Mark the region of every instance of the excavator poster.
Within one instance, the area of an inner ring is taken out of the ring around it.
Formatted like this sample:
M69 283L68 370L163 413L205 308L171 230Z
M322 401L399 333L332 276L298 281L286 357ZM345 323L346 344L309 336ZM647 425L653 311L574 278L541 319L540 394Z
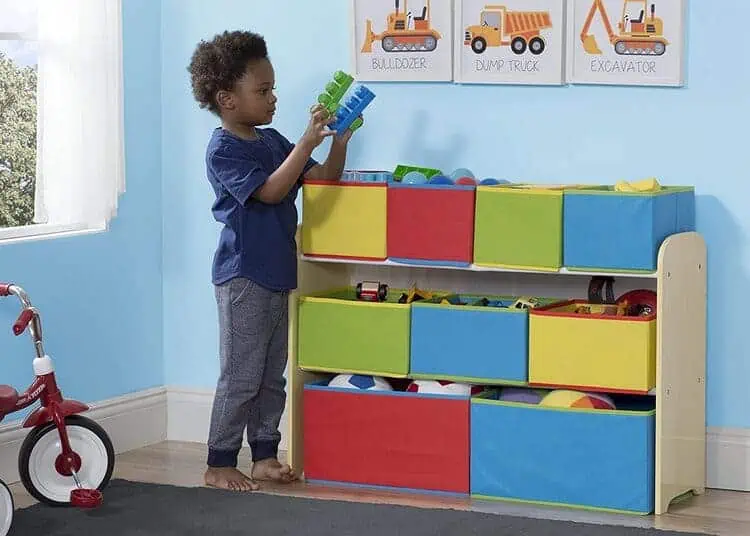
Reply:
M569 39L571 53L569 67L571 84L602 84L658 86L679 86L683 84L683 42L686 0L573 0L573 11Z
M449 81L453 80L452 43L451 38L452 30L453 0L352 0L353 57L355 77L363 81Z
M456 0L454 33L455 81L465 83L559 85L564 84L566 7L566 0Z

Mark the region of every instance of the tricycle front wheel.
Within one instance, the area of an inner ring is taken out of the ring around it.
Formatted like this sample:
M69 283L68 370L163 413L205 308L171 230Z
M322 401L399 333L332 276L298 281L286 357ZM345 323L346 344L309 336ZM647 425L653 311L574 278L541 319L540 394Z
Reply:
M74 478L60 473L56 467L56 461L62 450L59 434L54 423L47 423L32 430L25 439L21 447L19 457L19 473L24 486L31 495L42 503L54 506L69 506L71 499L71 491L77 488ZM71 448L80 457L81 467L77 474L83 488L103 490L109 482L113 471L115 458L113 446L109 437L102 427L94 421L81 415L73 415L65 418L66 429Z

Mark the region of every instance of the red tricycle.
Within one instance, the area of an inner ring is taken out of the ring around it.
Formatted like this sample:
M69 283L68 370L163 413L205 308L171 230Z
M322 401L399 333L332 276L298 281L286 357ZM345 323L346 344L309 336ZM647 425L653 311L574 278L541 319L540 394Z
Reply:
M103 428L90 418L80 415L89 409L86 404L64 398L57 384L52 359L45 352L42 341L41 321L38 309L34 307L24 289L16 284L0 284L0 296L17 296L23 308L13 327L13 333L17 336L29 330L36 356L33 361L34 381L21 395L10 385L0 385L0 420L9 414L25 409L39 400L41 405L24 419L23 427L31 429L20 447L18 468L21 480L30 494L42 503L55 506L70 505L83 508L92 508L102 504L102 491L109 482L114 468L115 455L111 439ZM4 515L0 511L0 523Z

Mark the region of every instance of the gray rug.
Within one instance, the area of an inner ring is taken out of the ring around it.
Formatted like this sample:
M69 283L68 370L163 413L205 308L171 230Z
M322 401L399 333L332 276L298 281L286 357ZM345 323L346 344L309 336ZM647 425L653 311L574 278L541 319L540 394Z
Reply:
M238 536L242 535L267 536L287 535L306 536L470 536L700 536L677 532L583 524L450 510L427 509L275 496L259 493L238 494L205 488L185 488L137 483L115 479L105 491L103 505L99 509L87 511L38 505L17 511L10 534L14 536L80 536L84 534L115 536L190 536L195 535Z

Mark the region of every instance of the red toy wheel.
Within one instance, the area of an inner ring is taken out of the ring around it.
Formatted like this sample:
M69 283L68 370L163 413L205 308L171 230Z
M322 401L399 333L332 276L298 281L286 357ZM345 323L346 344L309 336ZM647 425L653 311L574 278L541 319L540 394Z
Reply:
M619 297L617 300L617 304L627 301L629 306L639 306L645 310L649 310L651 315L652 314L656 313L657 305L657 295L654 291L646 289L638 289L627 292Z
M99 490L93 489L80 489L78 488L71 491L70 496L70 504L75 507L82 508L95 508L101 505L103 500L103 495Z

